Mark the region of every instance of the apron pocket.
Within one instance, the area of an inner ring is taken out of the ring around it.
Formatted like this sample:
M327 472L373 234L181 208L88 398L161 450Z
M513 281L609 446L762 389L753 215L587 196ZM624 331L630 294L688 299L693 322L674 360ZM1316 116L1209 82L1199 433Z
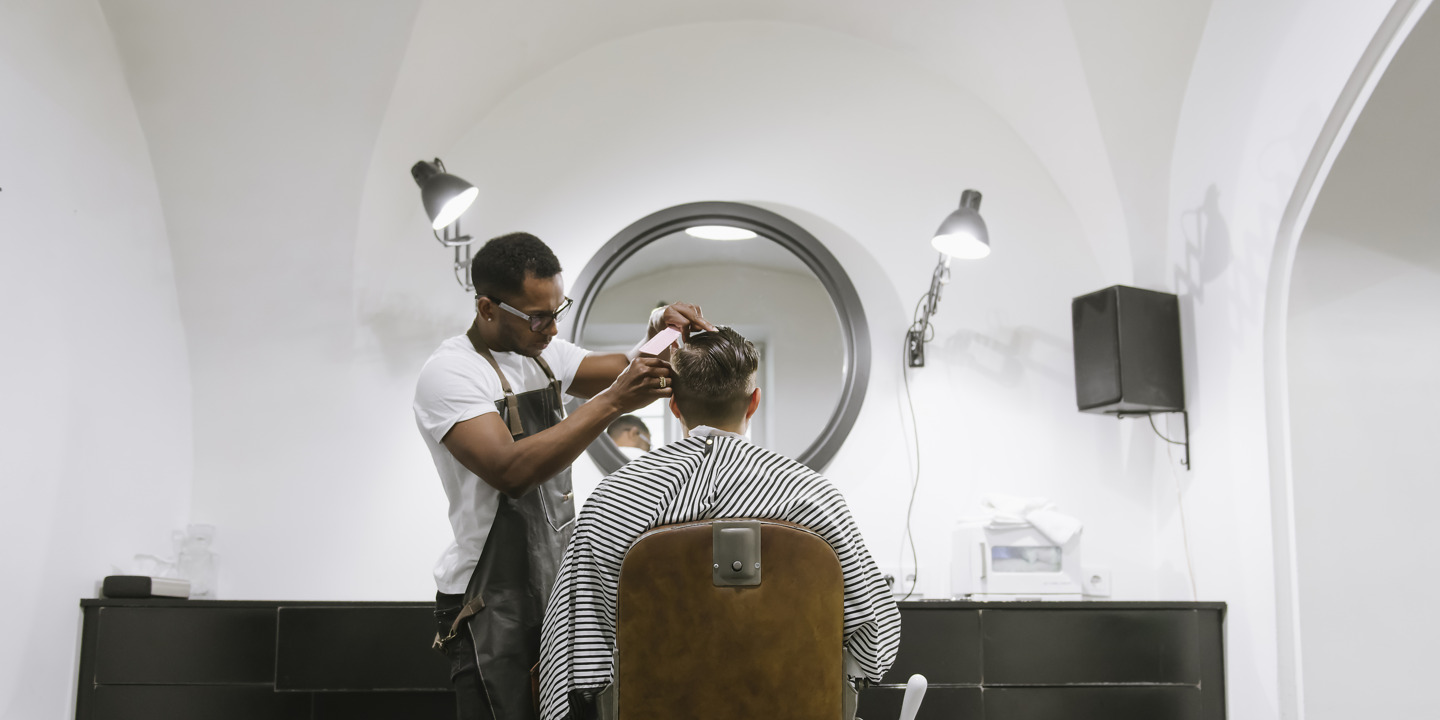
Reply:
M570 474L567 470L542 484L538 489L542 506L547 522L554 531L561 531L573 523L576 513Z

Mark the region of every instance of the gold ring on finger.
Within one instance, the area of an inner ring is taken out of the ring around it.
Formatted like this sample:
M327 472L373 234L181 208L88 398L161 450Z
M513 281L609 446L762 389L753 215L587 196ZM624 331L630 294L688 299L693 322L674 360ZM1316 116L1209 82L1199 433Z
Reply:
M659 387L662 389L666 388L668 384L668 378L661 376Z

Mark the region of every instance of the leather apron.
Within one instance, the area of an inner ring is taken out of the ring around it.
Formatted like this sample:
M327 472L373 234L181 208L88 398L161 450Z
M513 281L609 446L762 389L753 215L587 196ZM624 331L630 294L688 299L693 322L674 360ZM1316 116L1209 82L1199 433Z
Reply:
M570 467L566 468L516 500L501 494L492 527L464 595L466 606L482 606L468 621L468 630L474 642L477 664L491 709L497 720L533 720L537 717L530 670L539 662L540 637L545 610L573 529L575 513ZM535 358L550 383L543 389L515 394L494 358L473 327L467 334L477 352L489 362L499 377L506 397L495 404L516 441L556 425L564 418L561 385L543 359Z

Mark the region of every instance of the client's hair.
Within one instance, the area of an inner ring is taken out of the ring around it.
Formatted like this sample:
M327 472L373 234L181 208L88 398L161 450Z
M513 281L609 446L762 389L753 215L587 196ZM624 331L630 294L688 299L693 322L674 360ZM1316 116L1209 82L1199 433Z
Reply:
M649 428L640 418L632 414L627 414L619 417L608 426L607 433L611 438L616 438L624 432L633 429L649 435Z
M681 413L689 425L730 423L743 416L753 389L753 377L758 368L759 356L754 345L728 326L717 326L717 331L692 333L686 344L672 352L670 361L675 373L674 397Z

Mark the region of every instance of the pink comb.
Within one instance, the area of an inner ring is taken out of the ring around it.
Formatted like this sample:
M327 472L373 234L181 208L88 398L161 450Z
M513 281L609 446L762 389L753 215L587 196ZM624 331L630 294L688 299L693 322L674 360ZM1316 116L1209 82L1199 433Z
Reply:
M673 327L666 327L660 331L644 345L639 350L640 354L653 355L658 355L681 337L681 332Z

